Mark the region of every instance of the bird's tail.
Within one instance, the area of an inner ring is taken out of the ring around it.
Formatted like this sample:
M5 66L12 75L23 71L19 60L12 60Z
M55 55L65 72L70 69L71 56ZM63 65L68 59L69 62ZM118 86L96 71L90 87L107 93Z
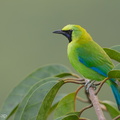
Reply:
M110 85L115 98L117 103L118 108L120 111L120 87L117 85L118 84L112 81L110 81L111 84Z

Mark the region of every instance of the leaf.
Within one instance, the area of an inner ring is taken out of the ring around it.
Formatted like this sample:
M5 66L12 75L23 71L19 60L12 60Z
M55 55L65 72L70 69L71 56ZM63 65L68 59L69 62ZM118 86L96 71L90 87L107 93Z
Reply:
M64 97L58 104L56 108L54 116L56 117L54 118L57 118L67 114L71 112L74 112L75 110L75 99L76 93L74 92L75 93L71 93Z
M109 72L108 75L109 78L120 78L120 70L113 70Z
M72 73L62 73L58 75L55 77L60 77L60 78L68 76L72 76Z
M43 101L40 109L36 120L45 120L47 117L51 106L55 96L57 93L59 89L64 83L64 81L62 81L58 82L55 86L54 84L54 88L53 86L52 88L46 96L46 97Z
M120 52L117 51L109 48L103 48L106 53L107 53L110 58L115 60L119 62L120 62Z
M27 102L24 107L24 109L20 117L20 119L19 118L14 120L45 120L46 120L48 113L53 101L56 94L59 89L64 83L63 81L58 81L54 80L56 81L52 80L54 81L47 82L44 84L38 87L31 95L27 101ZM24 104L24 100L21 104Z
M111 49L113 49L119 52L120 52L120 45L115 45L117 46L112 46Z
M78 120L89 120L91 119L85 118L81 118Z
M52 114L51 113L57 106L59 102L62 98L66 96L66 94L58 94L55 98L50 109L48 114Z
M113 107L116 105L112 102L110 101L102 101L101 103L105 105L107 109L107 110L112 118L114 118L119 115L120 115L120 111L118 111L117 107Z
M39 81L35 84L34 84L27 94L22 101L18 107L15 117L15 120L20 120L22 116L24 110L27 104L27 103L31 96L35 91L37 89L44 84L51 81L56 81L59 79L54 77L49 78L51 77L47 78L46 78Z
M108 73L108 77L111 78L120 78L120 64L119 64L112 69L114 70L112 70Z
M73 115L80 116L81 113L79 112L71 112L66 115Z
M74 115L65 115L67 116L63 116L56 119L54 120L79 120L78 116Z
M61 65L54 64L56 65L52 65L44 66L38 69L27 77L19 84L15 87L9 95L5 102L4 103L0 111L0 114L5 114L7 115L7 119L8 118L18 105L20 102L25 96L32 87L35 84L39 81L45 78L49 77L53 77L65 72L66 73L70 72L67 68ZM3 120L5 120L4 118Z

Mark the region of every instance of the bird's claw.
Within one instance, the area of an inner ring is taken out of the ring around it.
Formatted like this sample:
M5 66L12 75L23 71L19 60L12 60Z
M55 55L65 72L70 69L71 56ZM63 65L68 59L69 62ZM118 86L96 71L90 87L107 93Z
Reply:
M96 89L96 85L93 83L96 81L88 81L87 83L86 81L85 87L86 93L89 93L89 88L91 87L95 89Z

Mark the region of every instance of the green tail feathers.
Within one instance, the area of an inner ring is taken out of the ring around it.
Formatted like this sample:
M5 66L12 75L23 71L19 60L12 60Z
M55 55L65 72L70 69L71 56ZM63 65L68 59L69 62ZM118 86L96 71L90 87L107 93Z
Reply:
M115 98L117 103L118 108L120 111L120 87L115 83L111 82L111 85L110 85Z

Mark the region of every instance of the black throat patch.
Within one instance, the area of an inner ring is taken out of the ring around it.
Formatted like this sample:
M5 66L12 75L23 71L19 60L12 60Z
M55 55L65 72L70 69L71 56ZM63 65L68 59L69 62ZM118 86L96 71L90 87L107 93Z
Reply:
M73 41L72 40L72 30L61 30L64 32L62 34L68 38L69 42Z

